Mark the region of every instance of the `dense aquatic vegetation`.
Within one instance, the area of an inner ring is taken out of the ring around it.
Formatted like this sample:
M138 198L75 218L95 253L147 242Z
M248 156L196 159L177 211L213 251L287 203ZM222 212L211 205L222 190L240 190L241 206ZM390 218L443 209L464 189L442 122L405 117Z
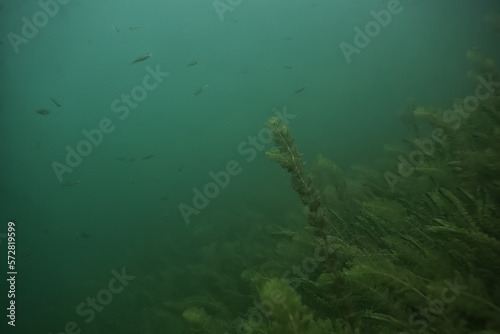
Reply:
M152 333L164 328L176 333L345 333L474 333L489 334L500 333L500 82L495 62L472 49L466 55L474 69L467 75L477 87L470 96L455 100L451 109L421 106L409 99L403 116L414 138L399 146L388 146L378 169L357 165L345 172L329 158L319 154L310 167L306 166L290 129L280 118L272 117L267 122L275 147L266 154L291 175L291 188L297 193L304 208L303 214L290 213L290 225L269 227L269 240L245 246L235 240L218 246L211 244L203 248L201 263L183 274L201 277L209 287L188 297L164 298L163 291L174 289L162 282L172 282L170 274L163 270L159 277L151 277L127 297L130 305L145 305L141 314L123 309L119 320L107 320L110 330L120 328L122 333ZM129 323L123 314L141 318L140 325ZM143 265L156 268L165 266L150 259Z
M455 101L452 109L442 110L432 107L415 107L412 111L415 124L427 124L431 128L427 137L421 135L405 147L388 148L393 161L398 161L397 171L382 172L359 166L352 168L358 180L349 180L335 163L320 154L308 171L289 128L277 117L269 118L268 124L276 147L266 153L291 175L291 186L296 191L305 207L308 225L304 229L274 231L276 241L274 253L283 256L281 265L276 265L277 256L269 255L269 262L248 269L241 275L253 288L253 305L237 320L223 319L223 312L209 312L203 307L189 307L182 315L197 330L208 333L219 333L223 326L228 332L237 333L498 333L500 329L500 210L500 86L494 62L475 51L469 51L466 56L477 69L468 76L477 82L476 94Z

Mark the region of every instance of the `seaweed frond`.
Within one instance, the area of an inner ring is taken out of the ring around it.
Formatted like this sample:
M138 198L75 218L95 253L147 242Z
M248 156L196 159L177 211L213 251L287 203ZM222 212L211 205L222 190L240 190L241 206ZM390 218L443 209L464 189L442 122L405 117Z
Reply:
M271 137L277 146L266 152L270 159L278 163L291 174L292 184L292 188L298 193L303 204L309 208L310 212L309 219L309 223L320 230L323 230L326 224L326 209L320 209L321 202L318 190L312 184L312 175L305 170L305 164L302 160L302 155L298 150L297 146L293 144L295 139L291 136L289 127L278 117L271 117L266 123L271 131Z

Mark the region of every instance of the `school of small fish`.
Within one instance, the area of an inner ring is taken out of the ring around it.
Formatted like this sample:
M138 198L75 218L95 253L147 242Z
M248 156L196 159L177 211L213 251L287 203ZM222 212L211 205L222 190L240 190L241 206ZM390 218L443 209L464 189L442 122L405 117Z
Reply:
M139 56L132 60L130 64L134 64L145 61L152 56L152 52L147 52ZM63 187L73 186L79 184L80 180L76 179L62 183ZM193 94L197 96L204 92L210 86L206 84L198 89ZM50 114L49 110L44 108L36 109L36 113L41 115L46 116ZM132 31L145 28L145 26L141 25L131 25L127 26L128 30ZM57 108L63 107L54 97L50 96L48 97ZM186 67L192 67L198 65L198 60L194 59L187 63ZM123 158L119 157L114 159L119 160L132 162L138 159L134 158ZM116 33L120 33L121 31L117 25L112 24L111 26L113 31ZM304 91L305 87L306 86L302 86L295 91L292 95L296 95ZM148 160L154 157L152 155L147 155L139 160ZM292 66L286 65L282 67L287 70L292 70ZM39 141L35 149L39 150L41 141ZM184 169L184 165L178 168L178 173ZM80 231L79 235L86 237L85 233L81 232ZM238 21L233 19L232 22L237 23ZM291 37L287 37L286 40L291 40ZM243 73L247 73L246 69L245 71L240 72Z

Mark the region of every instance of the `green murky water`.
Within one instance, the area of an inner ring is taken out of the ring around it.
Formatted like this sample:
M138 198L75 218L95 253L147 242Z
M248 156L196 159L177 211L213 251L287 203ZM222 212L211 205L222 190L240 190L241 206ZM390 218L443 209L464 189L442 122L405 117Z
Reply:
M500 211L500 80L495 63L499 58L500 7L498 1L405 0L397 1L339 0L93 1L45 0L12 2L0 1L0 102L1 174L0 244L2 251L2 333L60 333L483 333L499 333Z

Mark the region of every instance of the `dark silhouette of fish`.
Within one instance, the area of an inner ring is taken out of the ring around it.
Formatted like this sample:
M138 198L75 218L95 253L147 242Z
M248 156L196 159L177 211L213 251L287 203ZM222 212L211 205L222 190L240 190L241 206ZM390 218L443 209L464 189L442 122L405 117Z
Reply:
M201 94L202 92L208 88L208 84L198 89L194 94L197 95Z
M141 159L144 160L151 159L153 156L154 155L149 155L147 156Z
M152 54L149 52L145 54L136 58L132 63L132 64L143 61L149 58Z
M63 186L71 186L76 185L81 182L77 179L75 180L71 180L64 183Z
M302 92L303 90L304 92L305 86L303 86L301 87L297 90L295 91L293 95L295 95Z
M193 66L197 64L199 62L196 60L195 60L191 61L191 62L187 64L187 67Z
M36 111L38 113L42 115L48 115L50 112L46 109L40 109Z
M129 26L128 29L131 30L135 30L140 29L145 27L142 25L131 25L133 26Z
M59 107L61 107L61 106L54 98L50 97L50 98L55 105Z

